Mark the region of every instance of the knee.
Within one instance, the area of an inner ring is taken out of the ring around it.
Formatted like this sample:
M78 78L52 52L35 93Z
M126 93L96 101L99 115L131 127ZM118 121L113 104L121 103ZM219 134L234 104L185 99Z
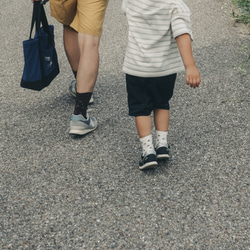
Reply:
M98 50L99 46L99 44L100 38L96 36L89 35L78 33L78 37L79 45L80 49L89 50Z

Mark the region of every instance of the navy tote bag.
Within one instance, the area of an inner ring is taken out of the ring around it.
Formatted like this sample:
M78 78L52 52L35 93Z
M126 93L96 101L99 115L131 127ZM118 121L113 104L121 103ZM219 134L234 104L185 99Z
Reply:
M59 68L57 54L55 47L54 36L54 25L48 25L47 17L46 16L43 5L39 2L35 1L33 5L33 12L30 33L29 40L23 41L24 65L23 73L21 81L21 87L25 88L39 91L48 86L51 82L59 73ZM31 37L34 25L35 25L35 34L33 38Z

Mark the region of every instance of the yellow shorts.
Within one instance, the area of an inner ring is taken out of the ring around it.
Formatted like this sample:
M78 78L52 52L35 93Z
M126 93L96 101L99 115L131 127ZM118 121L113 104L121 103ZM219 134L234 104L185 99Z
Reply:
M109 0L50 0L51 15L55 18L61 23L65 25L70 26L75 30L80 33L96 36L101 36L105 13Z

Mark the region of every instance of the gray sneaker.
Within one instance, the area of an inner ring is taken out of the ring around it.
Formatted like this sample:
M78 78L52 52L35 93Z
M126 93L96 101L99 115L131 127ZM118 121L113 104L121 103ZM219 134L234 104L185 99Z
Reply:
M72 80L70 84L69 89L70 94L74 97L76 97L76 90L77 84L76 80ZM93 93L89 102L89 104L93 104L94 102Z
M71 116L70 125L70 131L69 133L73 135L84 135L96 129L97 127L97 122L95 118L94 117L90 117L87 113L87 119L86 119L81 115L73 115Z

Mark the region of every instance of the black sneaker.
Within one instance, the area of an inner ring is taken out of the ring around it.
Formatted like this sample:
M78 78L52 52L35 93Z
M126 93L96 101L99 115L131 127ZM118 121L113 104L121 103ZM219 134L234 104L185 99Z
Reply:
M160 147L157 149L156 150L157 158L156 156L157 160L168 160L169 158L169 148L171 147L167 146L169 147L162 146L164 147Z
M148 169L152 169L158 166L157 160L156 159L156 155L154 154L148 154L150 155L142 156L141 157L141 161L139 163L139 169L144 170Z

